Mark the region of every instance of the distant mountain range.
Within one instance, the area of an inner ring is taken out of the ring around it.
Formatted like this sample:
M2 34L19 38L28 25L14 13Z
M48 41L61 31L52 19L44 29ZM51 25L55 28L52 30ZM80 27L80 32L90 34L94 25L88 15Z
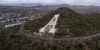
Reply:
M21 3L23 4L19 4L22 5L41 5L41 3Z
M84 5L74 5L62 4L48 4L36 3L22 3L20 4L0 4L0 6L86 6ZM90 4L90 6L91 6L91 5ZM92 4L92 6L93 6L93 5Z
M43 5L40 3L24 3L20 4L0 4L0 6L32 6Z
M68 6L68 4L47 4L35 3L23 3L19 4L0 4L0 6L40 6L38 5L43 6Z

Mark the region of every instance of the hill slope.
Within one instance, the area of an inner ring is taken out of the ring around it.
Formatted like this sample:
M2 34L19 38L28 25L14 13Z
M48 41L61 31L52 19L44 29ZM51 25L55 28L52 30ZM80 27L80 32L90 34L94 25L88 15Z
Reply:
M60 37L64 36L69 35L73 36L74 34L74 36L79 35L77 36L82 35L90 34L91 33L100 31L100 22L97 22L95 19L94 21L92 17L89 17L85 16L84 18L84 16L80 14L75 12L75 11L70 9L66 7L62 7L50 13L39 19L27 22L25 26L26 31L27 30L30 30L34 32L34 31L38 31L39 29L45 25L47 24L45 23L48 23L51 19L51 17L52 19L54 15L59 13L60 15L59 19L58 20L58 24L57 22L56 28L58 28L58 29L55 34L55 36L62 36Z

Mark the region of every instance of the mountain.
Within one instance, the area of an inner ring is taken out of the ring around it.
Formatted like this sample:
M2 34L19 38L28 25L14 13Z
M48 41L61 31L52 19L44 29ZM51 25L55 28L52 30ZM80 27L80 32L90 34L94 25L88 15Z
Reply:
M43 5L40 3L23 3L19 5L23 6L32 6Z
M57 23L56 28L58 29L55 34L54 36L56 37L71 36L81 36L96 32L100 31L100 22L95 21L98 20L98 18L91 17L82 15L82 14L77 13L73 10L66 7L62 7L48 14L43 17L42 17L39 19L27 22L25 26L25 29L28 30L35 32L36 30L38 32L40 28L44 27L53 17L55 14L60 14L60 16ZM96 20L94 20L95 18Z
M20 4L0 4L0 6L35 6L42 5L44 4L38 3L22 3Z

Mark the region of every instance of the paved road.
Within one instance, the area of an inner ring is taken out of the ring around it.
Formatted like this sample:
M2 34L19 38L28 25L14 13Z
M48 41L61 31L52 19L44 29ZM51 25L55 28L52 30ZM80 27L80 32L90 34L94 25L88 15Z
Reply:
M93 37L95 37L100 36L100 33L95 33L97 34L94 34L86 36L80 37L76 37L64 38L42 38L40 39L47 40L80 40L91 39Z

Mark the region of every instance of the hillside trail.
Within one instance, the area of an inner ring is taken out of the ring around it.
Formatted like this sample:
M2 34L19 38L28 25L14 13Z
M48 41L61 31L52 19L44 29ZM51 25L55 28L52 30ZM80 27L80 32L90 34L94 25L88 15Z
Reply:
M93 37L97 37L100 36L100 33L96 33L94 34L93 34L85 36L78 37L74 37L62 38L42 38L40 39L47 40L81 40L92 39Z

